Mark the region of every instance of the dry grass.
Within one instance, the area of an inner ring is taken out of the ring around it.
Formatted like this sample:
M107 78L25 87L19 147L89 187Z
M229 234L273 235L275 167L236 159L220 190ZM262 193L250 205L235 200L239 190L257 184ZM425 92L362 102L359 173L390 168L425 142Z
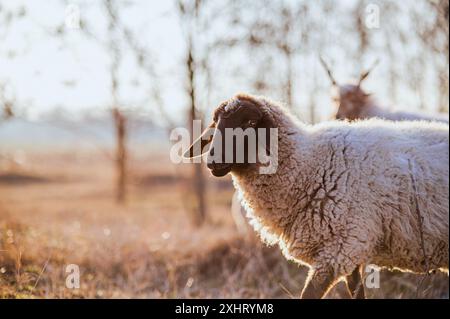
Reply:
M208 200L211 214L207 224L201 228L192 227L188 219L189 199L184 194L186 190L173 176L186 176L186 166L174 173L173 167L162 164L168 161L163 158L158 160L142 158L134 161L128 201L125 205L114 204L113 179L110 163L87 154L75 156L54 154L29 157L27 165L19 167L3 167L0 171L0 297L7 298L262 298L289 298L298 296L306 276L306 269L284 259L277 248L264 247L252 233L246 239L237 234L228 209L232 192L229 183L209 180ZM408 274L381 272L381 288L367 291L370 298L415 298L419 276ZM448 298L448 276L437 274L425 280L420 294L421 298ZM81 289L68 289L65 285L66 276L65 267L69 264L78 264L81 272ZM330 298L346 298L344 284L340 285L330 293Z

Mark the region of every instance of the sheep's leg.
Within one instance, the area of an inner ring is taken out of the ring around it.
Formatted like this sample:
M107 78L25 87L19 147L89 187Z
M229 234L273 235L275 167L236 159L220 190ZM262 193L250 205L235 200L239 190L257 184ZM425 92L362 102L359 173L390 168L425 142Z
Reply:
M352 274L346 277L347 288L351 298L358 299L365 299L364 285L363 281L362 272L362 266L358 267L356 267Z
M333 270L330 268L325 269L311 269L309 273L303 290L301 295L301 299L317 299L324 298L329 290L333 287L336 281L336 277Z

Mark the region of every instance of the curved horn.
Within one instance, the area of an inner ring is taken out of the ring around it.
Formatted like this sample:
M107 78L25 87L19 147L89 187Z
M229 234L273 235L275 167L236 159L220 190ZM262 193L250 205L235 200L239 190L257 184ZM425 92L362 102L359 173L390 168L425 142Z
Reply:
M368 69L360 75L360 78L358 82L358 86L360 86L362 82L366 79L376 66L379 64L380 60L381 59L377 58L369 69Z
M322 65L326 71L331 81L332 85L338 86L337 82L333 76L333 75L330 69L324 60L322 56L320 56L320 61Z

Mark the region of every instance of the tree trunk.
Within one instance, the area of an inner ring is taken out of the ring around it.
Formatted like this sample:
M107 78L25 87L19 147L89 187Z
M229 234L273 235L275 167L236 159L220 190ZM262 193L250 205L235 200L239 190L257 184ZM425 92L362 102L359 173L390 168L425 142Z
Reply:
M195 198L196 206L193 210L193 220L196 226L202 225L206 218L206 214L205 185L204 177L202 167L203 163L195 163L193 166L193 174L191 183L193 188ZM188 43L188 54L186 62L188 73L188 88L190 103L189 119L190 123L192 140L194 140L193 131L193 121L199 117L196 110L196 95L194 79L195 77L195 68L191 40Z
M126 117L116 108L114 108L113 111L116 135L116 199L118 203L124 203L126 198L126 171L127 163L126 132Z
M293 109L294 109L293 93L293 81L294 83L293 76L294 78L293 69L292 54L290 51L290 49L286 48L284 52L286 60L287 67L286 86L285 90L286 98L286 103L288 104L288 108Z

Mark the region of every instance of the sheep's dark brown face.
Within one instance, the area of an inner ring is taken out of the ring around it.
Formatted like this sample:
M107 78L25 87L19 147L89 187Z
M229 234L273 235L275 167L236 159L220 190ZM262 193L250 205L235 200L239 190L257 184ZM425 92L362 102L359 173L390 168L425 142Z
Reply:
M215 115L216 131L213 138L211 147L208 154L208 167L214 176L219 177L226 175L233 169L244 168L251 164L249 158L250 154L255 155L256 149L249 147L249 139L248 135L243 135L241 139L234 135L227 135L227 128L229 132L236 132L235 129L241 128L243 132L254 133L256 138L258 124L263 117L261 112L256 105L248 101L233 101L237 104L227 111L227 106L218 110ZM242 152L241 156L244 160L238 161L238 151Z
M212 134L206 131L202 134L202 138L193 143L187 153L189 158L194 156L193 151L195 143L201 142L200 150L210 143L207 158L207 166L211 171L214 176L219 177L224 176L233 170L243 170L252 165L257 165L258 161L258 146L261 138L265 138L266 151L269 147L269 131L265 132L264 136L260 136L261 128L268 129L272 127L271 123L263 113L257 101L250 98L242 98L231 100L221 104L216 110L214 114L214 122L209 126L214 129L213 137L208 139L203 136Z

